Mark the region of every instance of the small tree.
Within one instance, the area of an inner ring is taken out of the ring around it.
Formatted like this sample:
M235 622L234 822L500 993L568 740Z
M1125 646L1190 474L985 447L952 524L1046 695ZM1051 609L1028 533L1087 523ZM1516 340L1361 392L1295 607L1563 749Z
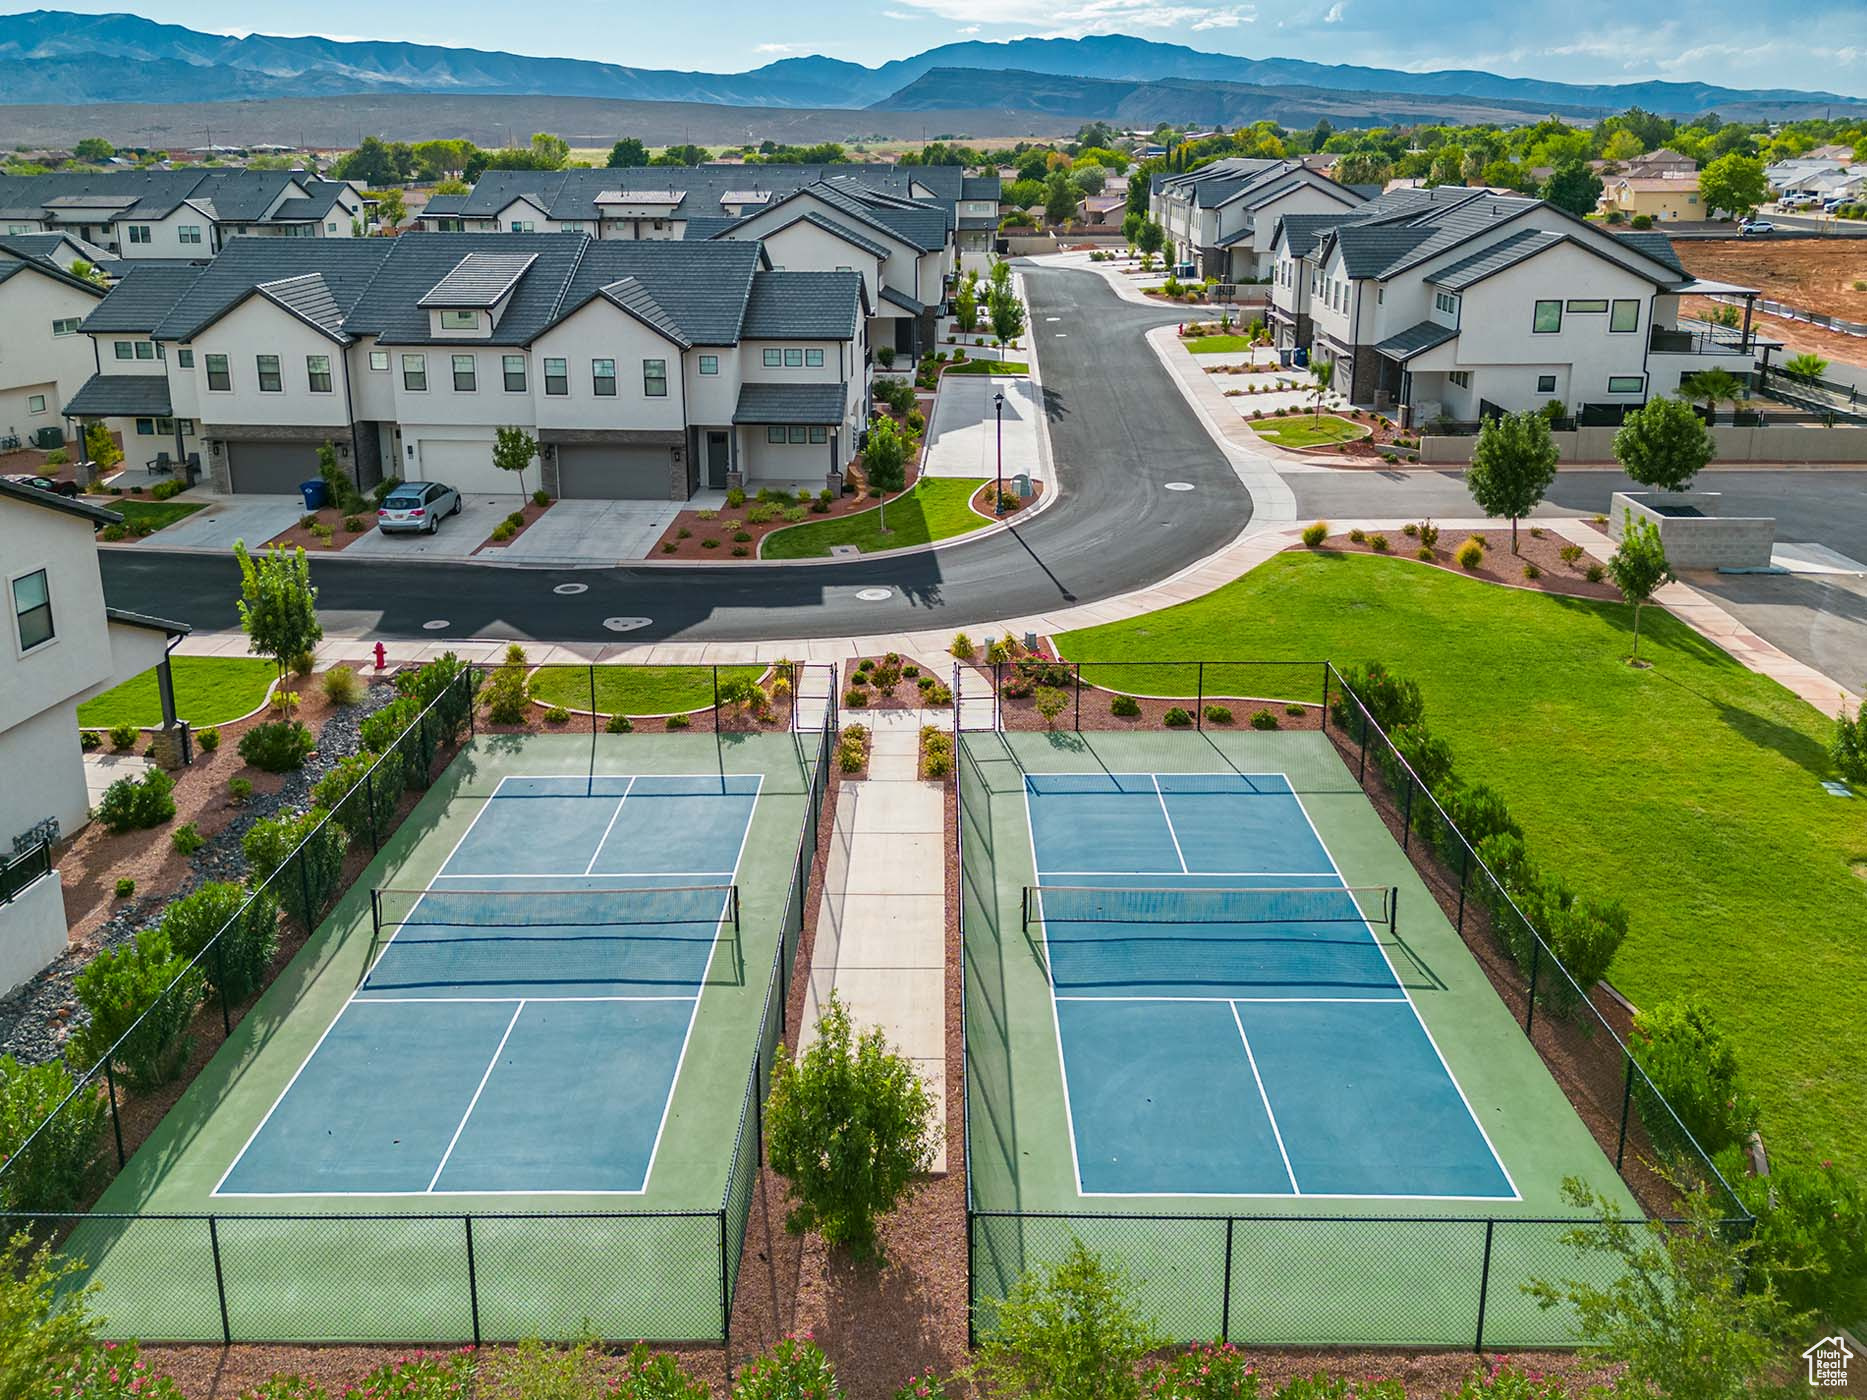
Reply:
M880 533L889 533L885 523L885 501L888 493L901 490L905 484L905 469L910 447L909 439L901 428L891 418L879 417L871 422L867 442L862 452L863 473L869 485L882 493L878 518Z
M105 422L97 421L87 425L84 430L84 442L86 455L100 473L123 462L124 455Z
M1659 491L1684 490L1715 455L1709 430L1688 405L1676 399L1656 398L1628 415L1613 439L1613 455L1632 479Z
M1808 380L1819 379L1825 374L1829 366L1829 361L1818 355L1807 351L1788 358L1782 366L1783 372L1797 378Z
M1122 226L1123 238L1131 254L1137 242L1142 225L1146 222L1145 215L1130 211L1124 215Z
M976 284L972 279L968 278L961 281L954 299L954 308L956 320L960 331L967 334L973 333L978 323L978 301L976 291Z
M520 493L524 494L523 473L540 452L536 439L519 426L497 427L492 457L493 465L500 470L517 473Z
M407 216L405 198L401 189L392 187L371 192L376 205L376 219L380 231L386 232L399 228Z
M607 168L626 168L647 167L649 159L649 153L644 143L637 137L624 137L614 144L605 163Z
M4 1333L0 1335L0 1396L7 1400L24 1400L45 1395L52 1380L79 1370L101 1346L96 1337L98 1322L87 1310L93 1291L79 1286L83 1263L75 1258L54 1261L48 1245L34 1249L31 1237L23 1231L0 1244L0 1319L4 1319Z
M1124 1275L1076 1239L1062 1262L1020 1275L1003 1301L985 1305L974 1373L991 1396L1041 1397L1045 1400L1137 1400L1143 1391L1137 1365L1162 1342L1152 1323L1138 1315Z
M1312 382L1310 392L1314 395L1315 417L1319 420L1323 403L1334 384L1336 364L1335 359L1312 356L1309 367Z
M1713 160L1699 171L1698 188L1701 204L1710 215L1722 210L1733 216L1745 215L1762 203L1769 193L1762 160L1733 151Z
M1044 185L1044 206L1046 222L1052 225L1062 225L1070 223L1082 193L1064 171L1053 171L1046 178Z
M1650 520L1635 517L1630 509L1625 514L1622 541L1606 567L1608 574L1634 612L1633 659L1637 659L1641 610L1661 586L1675 578L1666 557L1659 530Z
M101 287L107 287L110 281L104 270L81 258L74 260L67 270L71 275Z
M1682 1190L1676 1226L1657 1220L1629 1223L1617 1202L1571 1176L1563 1185L1564 1199L1591 1219L1563 1234L1593 1278L1608 1277L1614 1282L1536 1280L1525 1287L1543 1309L1565 1305L1575 1312L1582 1341L1604 1358L1626 1367L1615 1394L1668 1397L1672 1400L1738 1400L1758 1394L1779 1358L1775 1339L1798 1325L1768 1279L1746 1281L1749 1241L1731 1238L1703 1190Z
M274 658L282 683L296 658L313 649L324 633L316 615L317 588L310 583L308 561L303 547L291 548L281 545L255 559L241 540L233 548L241 570L242 596L238 604L243 627L249 638L249 651Z
M1603 182L1585 163L1578 159L1564 162L1556 166L1541 188L1541 197L1550 204L1579 217L1594 211L1603 191Z
M1704 402L1708 420L1715 416L1716 405L1721 402L1738 402L1746 397L1745 383L1724 369L1714 368L1682 377L1677 393L1679 399L1688 402Z
M1488 420L1481 426L1465 481L1477 505L1489 517L1509 517L1511 524L1512 553L1519 553L1518 520L1537 506L1555 478L1559 452L1551 436L1548 419L1538 412L1524 411Z
M862 1259L879 1255L876 1218L892 1211L909 1196L913 1178L931 1168L937 1138L931 1119L934 1100L909 1060L890 1050L879 1028L855 1036L847 1010L833 992L819 1020L816 1042L800 1057L779 1048L765 1120L771 1167L785 1177L791 1206L785 1225L794 1234L817 1228L830 1246L843 1246Z
M1166 240L1164 231L1158 223L1150 219L1143 221L1138 231L1135 243L1144 255L1151 257L1160 253Z
M1026 315L1023 303L1006 287L994 287L989 296L988 304L994 335L1000 349L1017 339L1025 329Z
M1852 717L1843 705L1837 717L1835 731L1830 743L1830 754L1842 777L1851 783L1867 785L1867 717L1858 709Z

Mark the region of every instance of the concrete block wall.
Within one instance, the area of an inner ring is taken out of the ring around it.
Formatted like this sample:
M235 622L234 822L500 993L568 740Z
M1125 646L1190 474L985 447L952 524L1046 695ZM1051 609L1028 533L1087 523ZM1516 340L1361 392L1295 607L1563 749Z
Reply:
M1803 426L1762 428L1721 425L1711 429L1717 463L1867 463L1867 427L1837 427ZM1572 431L1551 434L1565 463L1612 463L1615 427L1585 427ZM1423 464L1454 464L1470 462L1475 438L1427 435L1422 439L1421 460Z
M1720 515L1721 493L1690 491L1664 494L1668 506L1696 508L1702 514L1695 516L1664 514L1651 508L1654 493L1614 493L1608 514L1610 536L1618 542L1623 535L1629 512L1657 525L1669 564L1676 569L1759 568L1770 565L1774 538L1775 520L1765 517L1724 517Z

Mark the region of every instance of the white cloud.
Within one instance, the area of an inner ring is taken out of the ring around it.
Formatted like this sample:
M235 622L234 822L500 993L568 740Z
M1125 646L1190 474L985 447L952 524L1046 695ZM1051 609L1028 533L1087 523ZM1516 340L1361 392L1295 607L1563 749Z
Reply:
M1231 28L1256 21L1256 4L1191 3L1185 0L1017 0L905 0L911 6L955 23L1021 26L1026 32L1045 37L1074 37L1089 33L1189 27L1196 31ZM889 18L906 18L899 11L883 11Z
M958 32L964 35L977 35L981 30L981 26L977 24L972 24L961 27Z
M767 42L754 45L754 51L761 54L772 54L776 55L793 53L805 49L806 45L796 43L774 42Z
M1342 22L1346 6L1343 0L1337 0L1323 16L1323 24L1336 24Z

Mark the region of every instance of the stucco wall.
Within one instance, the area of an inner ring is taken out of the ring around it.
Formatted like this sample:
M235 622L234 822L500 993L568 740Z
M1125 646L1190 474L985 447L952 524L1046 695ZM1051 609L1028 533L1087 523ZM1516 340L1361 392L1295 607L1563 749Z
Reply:
M14 899L0 905L0 995L6 994L45 968L67 948L68 938L59 873L54 870L21 891Z

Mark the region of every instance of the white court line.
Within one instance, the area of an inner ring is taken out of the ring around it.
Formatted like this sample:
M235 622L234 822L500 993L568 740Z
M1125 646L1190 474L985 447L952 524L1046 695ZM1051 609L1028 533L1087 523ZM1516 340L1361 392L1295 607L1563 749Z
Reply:
M1051 869L1041 873L1047 877L1061 876L1119 878L1143 877L1156 875L1165 876L1185 874L1206 878L1312 878L1319 879L1340 878L1332 871L1192 871L1152 870L1128 871L1100 870L1063 870ZM1198 889L1198 886L1185 886L1189 889Z
M494 1070L526 1003L522 998L517 1004L510 1021L497 1045L434 1173L427 1188L429 1192L433 1191L456 1145Z
M1303 1193L1297 1181L1271 1105L1237 1008L1233 1004L1231 1011L1239 1032L1251 1071L1265 1108L1268 1121L1274 1136L1294 1194L1300 1197Z
M631 775L611 817L596 845L583 873L585 877L590 876L602 853L603 849L616 822L619 818L635 782L635 776Z
M424 1004L494 1004L531 1003L535 1004L601 1002L679 1002L697 1000L695 995L593 996L451 997L394 997L361 995L355 1001L371 1005Z
M1056 1001L1083 1002L1113 1002L1117 1003L1140 1002L1250 1004L1254 1003L1273 1004L1405 1004L1405 999L1396 997L1243 997L1150 995L1123 996L1062 995L1056 997Z
M1150 775L1163 818L1166 824L1184 875L1191 873L1185 859L1184 854L1177 837L1177 833L1164 799L1157 777Z
M1038 917L1042 941L1041 970L1053 1015L1053 1025L1066 1118L1066 1127L1071 1154L1074 1180L1079 1196L1084 1194L1066 1057L1061 1036L1059 1002L1055 994L1054 973L1051 962L1046 920L1042 910L1041 871L1036 868L1037 851L1032 814L1032 798L1035 794L1031 784L1031 774L1024 773L1024 810L1034 869L1040 884L1038 895Z
M442 881L491 880L561 880L585 878L564 872L545 873L527 872L506 873L436 874L430 884ZM642 880L654 878L689 879L728 879L734 871L658 871L641 875L605 873L600 878L633 879ZM587 891L572 892L609 892L612 887L592 887ZM614 892L625 892L638 886L613 886Z

